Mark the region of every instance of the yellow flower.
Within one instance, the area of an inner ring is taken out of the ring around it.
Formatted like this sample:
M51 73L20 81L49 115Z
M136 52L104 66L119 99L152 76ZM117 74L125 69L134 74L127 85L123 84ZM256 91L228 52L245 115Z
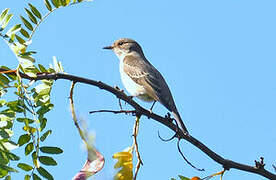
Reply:
M133 176L133 170L132 172L133 167L133 163L132 162L133 158L132 153L132 148L127 148L125 151L116 153L113 156L113 158L118 160L116 164L114 166L115 169L120 169L116 174L114 177L114 180L132 180Z

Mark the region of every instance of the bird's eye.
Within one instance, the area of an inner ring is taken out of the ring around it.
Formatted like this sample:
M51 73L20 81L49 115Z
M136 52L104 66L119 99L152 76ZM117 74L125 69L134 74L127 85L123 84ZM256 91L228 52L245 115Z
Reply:
M125 43L121 41L121 42L118 43L119 46L120 44L120 46L124 44Z

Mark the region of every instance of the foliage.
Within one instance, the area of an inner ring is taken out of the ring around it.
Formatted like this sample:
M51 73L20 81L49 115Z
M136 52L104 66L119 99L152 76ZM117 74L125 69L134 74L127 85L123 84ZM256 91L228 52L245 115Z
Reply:
M28 51L28 47L31 43L31 39L39 26L49 15L57 9L82 2L84 0L50 0L44 0L46 13L43 17L41 11L37 9L34 5L29 3L25 10L28 17L20 16L22 23L13 26L7 30L9 23L13 16L9 13L9 9L4 9L0 15L0 35L14 53L19 63L16 70L11 70L7 67L1 65L1 68L7 70L0 73L0 178L11 179L12 173L22 171L26 173L24 179L41 179L41 177L48 179L54 179L52 175L46 170L46 166L55 166L58 164L52 156L64 152L61 148L57 147L43 146L43 143L52 132L47 126L47 120L46 113L50 111L54 106L51 102L50 97L53 81L51 80L43 80L40 82L26 81L21 78L20 71L31 77L35 77L40 73L55 73L64 71L60 63L54 56L53 65L47 68L40 64L36 65L34 55L36 51ZM15 154L11 151L18 148L24 149L24 154ZM22 132L16 132L16 137L13 129L16 124L22 128ZM28 163L21 160L25 156L30 159ZM10 72L15 72L16 76L9 73ZM12 166L16 163L16 167Z

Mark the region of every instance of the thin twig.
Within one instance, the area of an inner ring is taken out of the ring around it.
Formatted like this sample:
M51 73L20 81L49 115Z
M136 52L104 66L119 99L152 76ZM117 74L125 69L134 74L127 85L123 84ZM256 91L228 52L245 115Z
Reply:
M221 173L220 180L222 180L224 174L226 170L224 169Z
M176 135L178 134L175 134L171 137L167 139L162 138L160 135L159 130L158 132L158 136L162 141L167 142L171 141L172 140L177 137Z
M7 74L12 73L16 73L17 70L8 70L6 71L1 71L0 74Z
M141 115L137 115L136 118L133 130L133 139L134 143L133 146L134 146L137 158L138 159L137 162L134 175L133 180L136 180L138 174L139 168L140 170L140 165L143 165L143 163L141 159L140 152L139 154L137 139L139 128L139 122Z
M202 180L208 180L215 176L220 175L220 180L222 180L223 174L224 174L226 170L225 169L219 172L208 176L201 179Z
M96 111L91 111L89 112L90 114L102 112L105 112L117 114L121 114L122 113L135 115L136 113L136 111L134 110L118 110L120 111L112 110L94 110Z
M200 169L196 167L190 162L188 160L184 155L181 150L179 144L179 143L181 139L178 139L177 146L179 152L183 158L187 163L188 164L195 169L199 171L206 171L204 169Z
M46 15L41 18L41 19L36 25L32 31L28 39L29 42L32 38L37 29L42 22L53 12L58 8L55 8L53 9L46 14Z
M178 133L177 133L179 129L177 121L174 119L172 120L175 121L176 125L176 129L175 133L171 138L165 139L161 137L159 131L158 132L158 136L162 141L167 142L168 142L174 139L175 138L181 139L178 137ZM170 114L169 113L164 117L169 118L170 118Z
M76 83L74 80L71 85L70 92L70 97L69 95L70 103L70 107L72 115L73 120L75 125L78 130L79 134L81 138L84 142L88 150L89 146L87 142L83 132L80 127L78 123L77 117L75 111L74 104L73 95L74 87Z

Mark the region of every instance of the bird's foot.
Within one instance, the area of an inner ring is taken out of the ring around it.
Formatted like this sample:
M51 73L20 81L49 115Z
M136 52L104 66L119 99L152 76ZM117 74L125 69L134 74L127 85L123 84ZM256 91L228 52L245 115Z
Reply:
M132 95L128 96L130 99L133 99L134 96L130 96Z
M117 85L113 87L115 88L115 89L121 92L124 92L124 90L119 88Z

